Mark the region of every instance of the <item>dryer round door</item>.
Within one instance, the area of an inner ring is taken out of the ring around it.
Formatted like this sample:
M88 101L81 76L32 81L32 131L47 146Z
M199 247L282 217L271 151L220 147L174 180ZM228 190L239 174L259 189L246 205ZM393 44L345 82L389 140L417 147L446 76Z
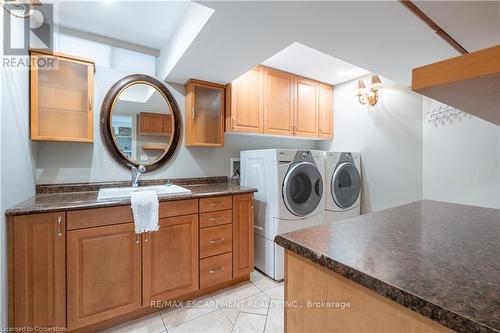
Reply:
M315 165L309 162L301 162L291 166L285 177L283 184L283 199L288 210L293 214L300 217L305 216L313 212L319 204L321 200L323 191L323 184L320 173Z
M358 199L361 187L361 177L355 165L349 162L345 162L338 165L335 170L331 180L331 192L334 200L338 207L345 209L349 208L354 205L357 200Z

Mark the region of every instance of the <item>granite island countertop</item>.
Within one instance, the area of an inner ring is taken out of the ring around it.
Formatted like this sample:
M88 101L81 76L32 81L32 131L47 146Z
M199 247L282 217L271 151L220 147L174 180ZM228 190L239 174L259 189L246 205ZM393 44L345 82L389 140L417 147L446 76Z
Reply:
M51 212L105 207L130 205L130 199L120 199L98 200L98 191L86 191L66 192L66 191L51 193L40 193L13 207L6 210L5 214L9 216ZM237 185L225 183L206 183L208 184L180 185L192 191L188 194L169 196L158 196L159 202L209 197L239 194L252 193L258 190L254 188L248 188Z
M460 332L500 332L500 210L424 200L346 220L313 227L277 236L275 242L294 253L326 268L447 327Z

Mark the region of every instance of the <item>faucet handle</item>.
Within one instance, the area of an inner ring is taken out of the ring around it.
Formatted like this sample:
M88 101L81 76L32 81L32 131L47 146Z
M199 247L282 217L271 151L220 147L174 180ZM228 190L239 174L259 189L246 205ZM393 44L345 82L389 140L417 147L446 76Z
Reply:
M144 173L146 171L145 166L141 164L142 165L139 165L137 169L140 173Z
M136 171L137 173L137 169L133 164L127 163L127 164L131 169L131 171L135 173Z

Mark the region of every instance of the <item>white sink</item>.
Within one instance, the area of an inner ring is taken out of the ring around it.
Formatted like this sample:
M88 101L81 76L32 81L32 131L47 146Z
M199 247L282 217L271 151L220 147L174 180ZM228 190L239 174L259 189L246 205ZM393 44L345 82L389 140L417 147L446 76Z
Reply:
M132 187L105 188L101 188L98 193L98 200L104 200L126 198L130 198L131 192L140 191L152 190L156 192L158 196L169 196L176 195L191 194L191 191L185 188L173 184L164 185L146 186L134 188Z

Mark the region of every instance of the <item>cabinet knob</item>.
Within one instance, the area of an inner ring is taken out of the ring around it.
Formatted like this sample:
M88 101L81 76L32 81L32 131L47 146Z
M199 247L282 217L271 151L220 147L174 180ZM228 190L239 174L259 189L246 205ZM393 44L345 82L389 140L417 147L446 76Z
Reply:
M58 237L62 237L61 225L62 223L62 218L63 217L59 216L57 218L57 235Z

